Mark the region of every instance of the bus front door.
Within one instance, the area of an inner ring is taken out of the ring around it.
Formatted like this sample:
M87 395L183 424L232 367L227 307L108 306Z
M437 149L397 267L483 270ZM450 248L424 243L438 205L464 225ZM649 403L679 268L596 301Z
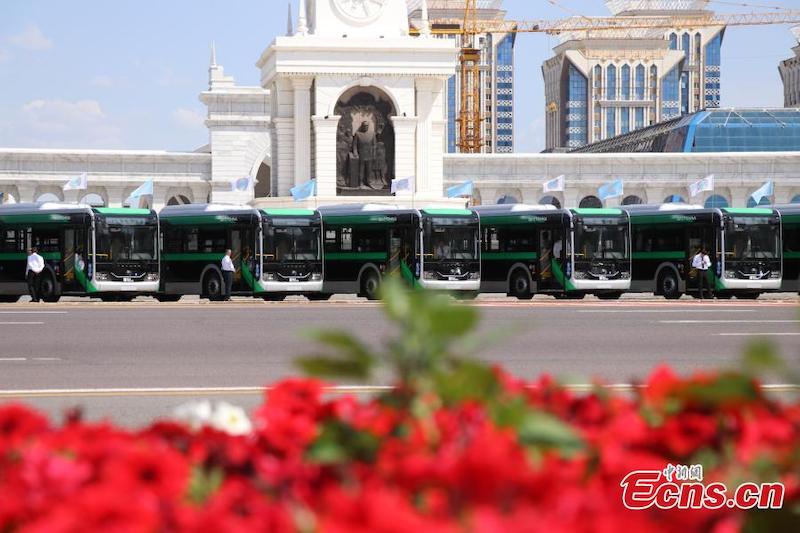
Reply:
M687 241L688 247L684 268L684 273L692 273L692 260L699 249L705 249L712 261L710 272L715 272L716 266L716 241L713 227L709 225L699 225L694 225L688 229L688 237ZM699 295L699 287L697 278L689 275L686 275L686 293L690 294L695 293ZM706 288L714 288L713 278L707 279Z
M407 282L413 285L416 279L416 273L415 256L411 236L411 228L405 227L394 227L389 229L389 248L388 261L386 267L386 272L391 275L396 275Z
M255 259L254 250L254 231L249 228L238 228L231 231L231 241L232 259L236 270L232 288L232 292L245 293L251 293L255 290L254 285L254 263Z
M81 228L71 227L63 230L61 254L63 258L61 268L62 275L61 276L62 292L82 292L86 291L87 275L87 264L88 256L86 253L86 232Z
M537 292L559 292L565 290L564 284L562 250L563 252L563 241L560 231L556 228L544 228L539 230L538 238L539 246L538 254L537 283Z

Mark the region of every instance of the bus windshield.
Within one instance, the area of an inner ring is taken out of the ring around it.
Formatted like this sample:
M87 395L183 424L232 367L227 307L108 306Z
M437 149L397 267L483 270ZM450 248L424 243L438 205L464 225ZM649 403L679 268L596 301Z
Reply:
M779 226L776 220L764 217L734 217L727 225L727 229L725 237L725 246L726 258L730 260L769 259L777 259L780 255L780 239Z
M320 237L320 228L315 226L296 227L282 226L278 227L270 226L267 230L267 240L265 254L265 260L274 262L317 261L321 260L319 243Z
M575 234L575 253L577 258L585 260L604 259L627 259L630 255L629 251L628 224L622 224L617 220L612 221L598 220L585 220L577 222Z
M98 220L96 238L96 256L101 261L108 261L114 263L121 261L151 261L157 258L156 250L157 226L151 222L144 219L130 218L110 218L105 220Z
M476 256L476 251L478 236L478 228L474 221L470 219L459 220L455 219L435 219L430 223L426 225L425 246L425 254L434 261L465 260L474 260Z

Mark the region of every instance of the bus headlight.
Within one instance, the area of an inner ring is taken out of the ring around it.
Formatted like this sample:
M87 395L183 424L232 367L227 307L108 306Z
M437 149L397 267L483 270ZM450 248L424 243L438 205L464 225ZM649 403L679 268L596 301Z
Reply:
M436 280L437 276L435 272L425 271L422 277L426 280Z
M471 273L470 274L470 279L473 280L479 280L480 278L480 272L473 272Z
M588 277L587 273L582 271L575 270L573 273L572 278L578 280L587 279Z
M157 273L148 273L146 277L146 280L151 282L160 280L159 279L159 274Z
M322 279L322 275L319 273L313 273L311 278L313 282L314 281L321 281Z
M772 272L771 270L770 277L772 279L777 279L781 278L781 272L778 270L773 270Z
M725 278L728 279L734 279L736 278L736 274L735 271L731 270L726 270L725 273Z
M108 281L109 279L109 274L104 272L96 272L94 278L97 281Z
M275 281L275 274L273 273L264 273L262 277L263 281Z

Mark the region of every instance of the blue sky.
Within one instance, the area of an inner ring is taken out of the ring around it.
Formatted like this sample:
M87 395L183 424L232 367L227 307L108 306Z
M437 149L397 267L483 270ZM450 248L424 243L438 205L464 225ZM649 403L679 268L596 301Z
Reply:
M256 85L260 77L254 63L275 35L286 33L286 0L140 0L134 1L85 0L2 0L0 22L0 147L94 148L192 150L208 141L198 94L206 88L210 41L217 42L218 60L241 85ZM784 101L777 63L791 56L796 42L786 26L728 28L723 48L723 106L780 107ZM550 55L556 39L539 34L518 36L516 51L516 151L538 151L543 148L544 130L543 114L544 102L540 65ZM510 18L560 18L568 14L545 0L504 0ZM602 15L608 13L602 0L561 0L560 4L585 15ZM719 12L751 10L728 2L710 4ZM775 4L800 10L800 0L776 2L754 0L753 4Z

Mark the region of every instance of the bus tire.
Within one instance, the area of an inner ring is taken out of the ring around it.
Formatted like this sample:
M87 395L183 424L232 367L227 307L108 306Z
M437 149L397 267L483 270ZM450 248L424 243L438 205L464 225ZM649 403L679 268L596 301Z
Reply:
M476 299L479 295L479 291L457 291L453 293L453 297L457 300L462 301L471 301Z
M761 293L755 292L746 292L744 293L740 293L736 294L736 298L742 300L756 300L760 297Z
M0 303L16 303L20 299L20 295L0 295Z
M158 302L165 303L177 302L181 299L182 295L178 294L160 294L153 296Z
M619 300L623 294L624 293L616 291L618 292L614 292L600 293L596 294L596 297L601 300Z
M306 295L307 299L310 301L327 301L331 299L333 295L331 294L319 293L321 294L312 294Z
M204 296L211 301L220 301L223 297L223 283L219 274L215 271L210 271L205 275L202 286L203 288L203 296Z
M733 298L733 294L729 292L725 291L720 291L722 292L716 292L714 296L718 299L723 300L729 300Z
M361 294L369 300L373 301L379 299L380 279L379 275L375 271L369 270L363 274L361 285Z
M669 300L675 300L680 299L682 295L680 291L678 279L674 272L670 271L667 271L662 273L659 277L658 287L659 293Z
M284 301L286 297L286 293L266 293L262 295L262 300L269 302L279 302Z
M60 300L60 293L58 285L53 275L50 271L46 271L42 274L39 286L39 295L44 302L55 303Z
M511 276L509 287L509 296L515 297L520 300L529 300L533 298L533 294L529 277L522 269L517 269Z

